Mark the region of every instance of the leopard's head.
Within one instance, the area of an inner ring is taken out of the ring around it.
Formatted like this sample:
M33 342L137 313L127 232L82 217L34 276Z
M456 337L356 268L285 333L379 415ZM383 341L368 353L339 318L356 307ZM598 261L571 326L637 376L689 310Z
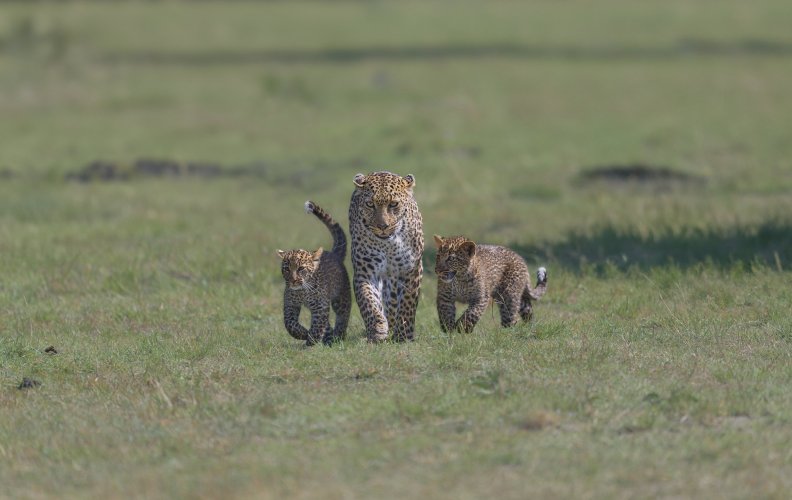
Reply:
M408 205L413 201L412 189L415 184L415 177L410 174L404 177L388 172L376 172L368 175L357 174L353 181L356 187L356 194L359 198L358 208L362 221L367 229L373 233L377 238L386 239L391 238L399 228Z
M318 268L323 249L321 247L313 252L300 249L286 251L280 250L276 251L282 260L281 270L287 287L293 290L298 290L306 288L312 277Z
M443 238L434 234L434 240L437 250L435 272L439 279L445 282L451 282L459 274L467 274L476 252L476 244L472 241L462 236L456 236Z

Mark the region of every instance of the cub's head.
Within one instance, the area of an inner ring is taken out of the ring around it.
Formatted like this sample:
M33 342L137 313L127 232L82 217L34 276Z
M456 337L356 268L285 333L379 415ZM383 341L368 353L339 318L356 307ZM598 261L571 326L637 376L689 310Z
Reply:
M365 226L378 238L389 239L398 229L408 205L413 201L412 189L415 184L415 177L410 174L404 177L388 172L376 172L368 175L357 174L353 181L356 187L356 191L354 196L358 197L358 214Z
M434 234L434 241L437 247L435 271L439 279L445 282L452 282L458 273L467 273L476 251L476 246L474 242L462 236L456 236L443 238Z
M287 287L293 290L305 289L307 284L318 268L323 249L321 247L314 252L310 252L302 249L285 251L281 250L276 251L282 260L281 270Z

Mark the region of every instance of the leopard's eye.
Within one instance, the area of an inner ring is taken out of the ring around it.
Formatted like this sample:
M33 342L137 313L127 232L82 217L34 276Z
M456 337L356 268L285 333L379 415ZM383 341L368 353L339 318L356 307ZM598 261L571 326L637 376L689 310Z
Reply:
M297 271L299 275L300 274L305 274L307 271L308 270L304 267L299 267Z
M365 202L365 206L369 208L373 208L374 207L374 203L371 201L369 200Z
M390 205L388 205L390 209L394 209L398 207L399 203L395 201L392 202L388 204Z

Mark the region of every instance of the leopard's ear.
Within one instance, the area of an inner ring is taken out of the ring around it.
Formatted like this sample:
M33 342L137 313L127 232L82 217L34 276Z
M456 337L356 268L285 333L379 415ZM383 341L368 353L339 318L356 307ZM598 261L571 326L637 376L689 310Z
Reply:
M277 252L278 256L282 259L284 259L286 255L286 252L282 250L278 249Z
M434 242L436 246L436 247L440 248L442 246L443 242L443 241L442 237L436 234L434 235L433 236Z
M413 174L409 174L405 176L404 175L403 179L405 182L405 186L407 189L411 189L414 187L415 183L415 177Z
M313 260L315 261L319 261L323 253L323 248L321 247L319 247L316 251L312 253Z
M476 245L474 242L470 241L465 241L467 242L462 243L460 247L468 256L472 258L475 254L476 250Z
M366 182L366 175L362 174L363 173L359 173L354 176L353 183L357 186L355 187L361 188L365 186Z

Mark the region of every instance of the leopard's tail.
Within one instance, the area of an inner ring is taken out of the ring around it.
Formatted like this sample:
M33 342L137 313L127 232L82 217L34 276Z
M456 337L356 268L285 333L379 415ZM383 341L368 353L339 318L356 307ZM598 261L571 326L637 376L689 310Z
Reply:
M332 252L343 260L346 254L347 241L346 236L340 224L333 219L325 210L310 200L305 202L305 212L314 214L319 220L323 222L330 232L333 238L333 243Z
M537 271L537 282L533 290L530 290L529 287L526 287L526 291L530 296L531 299L536 300L540 299L544 295L546 291L547 283L547 271L545 267L540 267Z
M537 284L532 290L529 284L527 284L523 293L521 302L520 313L522 318L527 321L532 317L532 300L538 300L545 294L547 286L547 269L541 266L537 271Z

